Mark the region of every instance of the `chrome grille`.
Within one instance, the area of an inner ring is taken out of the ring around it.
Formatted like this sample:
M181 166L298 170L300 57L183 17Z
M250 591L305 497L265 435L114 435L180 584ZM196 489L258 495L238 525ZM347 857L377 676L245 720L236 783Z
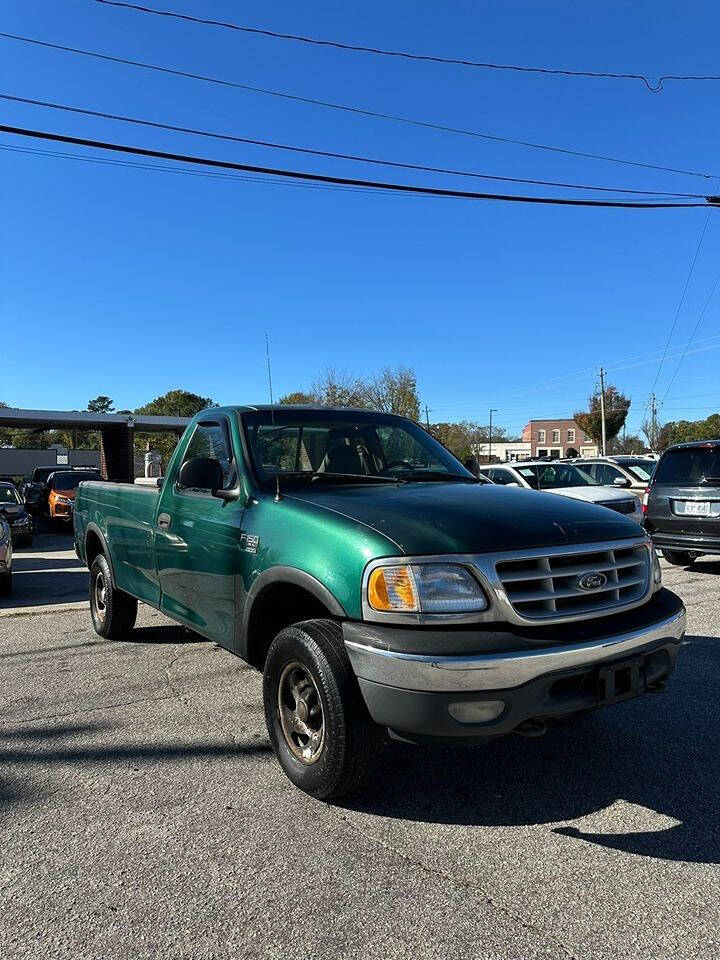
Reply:
M646 596L650 586L650 555L646 544L637 542L626 546L615 543L611 546L594 550L542 553L512 558L497 558L495 565L496 575L515 613L522 619L535 621L569 619L591 614L598 615L609 614L638 603ZM607 581L594 589L582 589L579 584L586 574L603 574Z

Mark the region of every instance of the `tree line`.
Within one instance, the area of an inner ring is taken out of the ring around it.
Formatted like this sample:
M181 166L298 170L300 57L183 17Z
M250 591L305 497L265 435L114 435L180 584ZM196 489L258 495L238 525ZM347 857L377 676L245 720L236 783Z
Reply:
M420 424L463 461L476 454L478 445L490 440L488 426L473 420L431 422L427 409L422 407L415 371L405 366L383 367L377 374L365 377L329 368L316 377L307 389L300 389L280 396L278 404L306 404L354 407L407 416ZM668 422L661 427L656 423L645 422L642 429L646 439L637 434L626 434L624 428L632 401L613 385L607 385L604 393L607 453L632 453L651 448L661 451L671 444L720 436L720 414L714 414L704 420ZM133 410L116 410L112 398L101 394L87 402L89 412L191 417L202 410L217 405L213 399L180 389L174 389ZM94 431L40 431L0 428L0 445L37 449L59 444L70 449L99 449L99 434ZM588 398L587 410L575 411L574 418L579 428L598 443L602 435L600 395L596 392ZM143 454L149 442L166 464L177 442L174 434L139 434L135 436L136 452ZM499 443L518 439L500 427L493 427L492 441Z

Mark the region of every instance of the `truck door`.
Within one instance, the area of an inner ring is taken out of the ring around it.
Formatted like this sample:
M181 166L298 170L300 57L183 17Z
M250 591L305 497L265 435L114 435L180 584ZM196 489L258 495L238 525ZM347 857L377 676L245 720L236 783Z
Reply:
M161 594L161 610L227 648L233 646L237 581L242 554L239 549L240 530L244 507L242 500L225 501L213 496L210 490L181 485L179 478L183 465L194 458L217 460L222 470L224 489L231 489L237 484L237 460L234 454L229 423L224 415L198 421L177 469L162 488L155 523L156 560Z

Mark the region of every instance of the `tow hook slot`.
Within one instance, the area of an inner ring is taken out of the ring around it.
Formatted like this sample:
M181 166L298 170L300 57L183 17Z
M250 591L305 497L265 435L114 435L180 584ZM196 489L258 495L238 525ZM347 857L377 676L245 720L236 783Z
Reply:
M547 732L548 728L547 723L537 718L531 718L524 721L513 730L514 733L527 738L537 738L542 736Z

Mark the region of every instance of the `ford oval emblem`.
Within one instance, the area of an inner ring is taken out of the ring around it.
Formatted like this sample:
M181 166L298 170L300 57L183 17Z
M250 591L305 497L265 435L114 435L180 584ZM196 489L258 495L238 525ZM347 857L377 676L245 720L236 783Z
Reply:
M598 572L592 572L586 574L579 578L578 583L579 588L587 591L598 590L607 584L607 577L605 574Z

